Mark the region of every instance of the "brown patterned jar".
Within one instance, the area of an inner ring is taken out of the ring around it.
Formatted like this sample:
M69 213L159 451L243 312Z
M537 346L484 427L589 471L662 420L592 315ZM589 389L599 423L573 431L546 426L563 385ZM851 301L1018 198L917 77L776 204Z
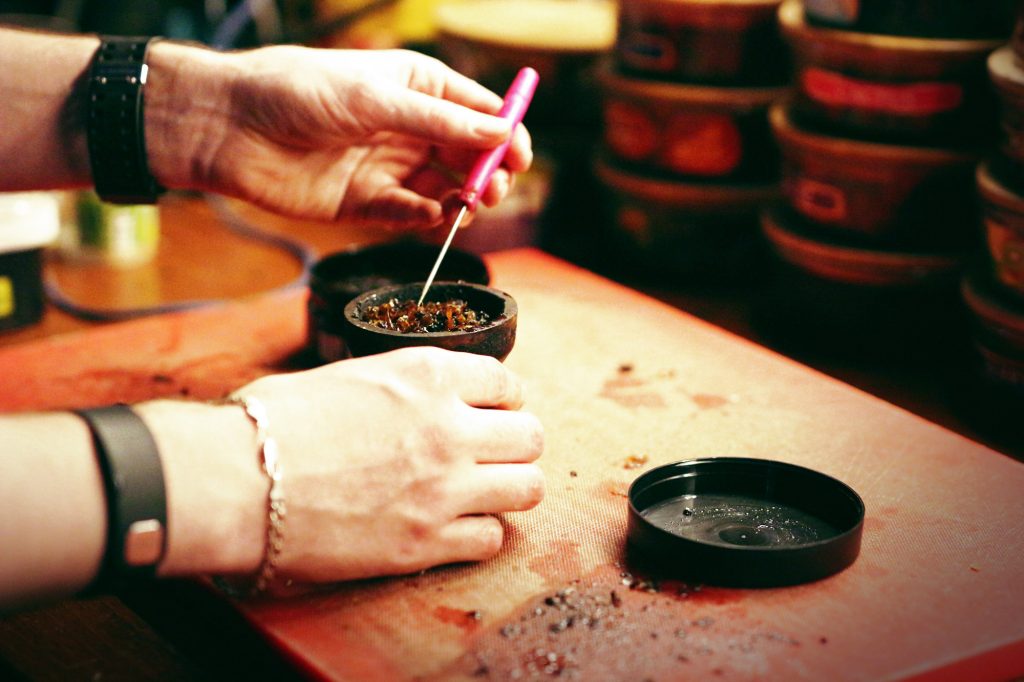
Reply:
M988 142L994 134L995 104L985 66L988 55L1005 42L1000 40L949 40L888 36L812 26L806 22L801 0L786 0L779 9L779 23L792 51L794 63L795 111L801 119L826 131L871 139L910 142L928 142L945 145Z
M621 72L636 76L691 82L737 85L777 85L787 82L789 68L786 51L779 35L775 16L780 0L627 0L619 3L618 32L615 48L616 65Z
M778 174L777 151L767 123L767 108L786 93L786 88L727 88L644 80L618 74L607 64L599 73L602 96L604 144L620 165L639 172L663 173L669 176L723 180L766 181L776 180Z
M868 142L814 132L798 126L785 106L775 105L768 116L782 155L782 186L786 201L799 217L819 230L844 238L858 239L866 244L886 244L928 249L959 246L976 239L977 207L973 175L980 155L958 150Z
M720 284L756 278L764 266L764 248L758 229L757 217L761 208L778 200L777 183L706 183L668 179L630 172L598 156L594 166L598 182L606 191L604 202L607 219L607 246L615 255L615 267L630 275L662 282L696 282Z
M985 238L993 276L1000 286L1024 300L1024 195L1009 188L993 170L991 163L979 164L976 177L978 189L982 203Z

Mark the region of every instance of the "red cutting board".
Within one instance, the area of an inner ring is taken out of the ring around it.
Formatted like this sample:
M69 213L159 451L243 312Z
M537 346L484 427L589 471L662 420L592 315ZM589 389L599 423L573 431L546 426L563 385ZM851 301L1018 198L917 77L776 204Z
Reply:
M506 363L528 382L527 408L542 417L548 438L542 465L548 477L548 497L533 511L505 516L508 540L500 556L489 562L436 569L420 575L346 585L291 599L237 604L259 631L312 676L341 680L566 678L584 680L775 679L785 680L1004 679L1024 673L1024 465L656 301L531 249L491 256L494 284L514 295L521 309L517 345ZM707 455L771 458L810 467L841 479L860 493L868 507L861 556L846 572L816 583L783 589L731 590L648 583L623 563L627 486L645 467ZM138 321L0 351L0 409L68 406L180 393L208 398L287 363L304 338L302 296L293 292L176 316Z

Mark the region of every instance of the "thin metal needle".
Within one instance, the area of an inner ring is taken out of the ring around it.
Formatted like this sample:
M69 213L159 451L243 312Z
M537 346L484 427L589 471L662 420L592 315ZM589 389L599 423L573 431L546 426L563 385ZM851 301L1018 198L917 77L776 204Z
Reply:
M452 242L462 220L468 210L468 206L463 204L443 245L436 261L425 283L419 298L417 302L417 306L422 305L424 299L435 278L444 257Z

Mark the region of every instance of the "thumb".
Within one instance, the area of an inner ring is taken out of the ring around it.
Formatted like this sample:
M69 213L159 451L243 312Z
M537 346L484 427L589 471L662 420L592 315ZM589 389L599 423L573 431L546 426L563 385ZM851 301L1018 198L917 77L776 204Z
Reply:
M483 113L448 100L411 90L402 89L386 103L381 101L371 119L363 123L369 127L419 138L438 145L489 149L497 146L509 138L512 129L509 122L499 117Z

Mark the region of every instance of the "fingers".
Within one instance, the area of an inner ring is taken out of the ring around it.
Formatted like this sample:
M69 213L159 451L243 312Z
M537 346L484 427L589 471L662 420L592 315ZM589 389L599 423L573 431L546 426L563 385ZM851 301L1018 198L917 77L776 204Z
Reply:
M444 82L441 97L467 107L488 113L496 113L502 107L502 100L500 96L478 82L442 64Z
M472 414L458 420L459 431L455 439L461 451L472 453L477 463L530 463L540 457L544 446L544 432L540 420L530 412L469 408Z
M373 116L377 119L368 124L380 129L418 137L439 145L451 145L484 150L494 148L509 137L511 131L508 122L494 116L477 111L448 100L406 89L396 88L378 102Z
M523 405L524 390L521 380L494 357L454 351L428 346L418 346L342 361L314 371L343 372L359 367L375 376L389 376L405 385L421 385L435 399L453 392L458 399L470 406L502 408L517 410Z
M485 206L492 207L501 202L508 194L511 190L513 182L513 176L506 171L499 169L495 171L490 182L481 197L481 201Z
M459 197L460 191L457 189L451 191L441 200L445 226L449 226L454 224L465 205ZM470 227L475 217L475 210L464 213L460 224L460 228Z
M479 407L498 407L516 410L523 406L524 390L520 379L510 371L499 361L493 357L466 353L456 353L447 359L452 365L447 376L459 398L469 405Z
M468 469L453 486L458 490L456 496L460 503L455 512L461 515L465 514L498 513L529 510L538 505L544 497L545 487L544 475L536 464L482 464Z
M501 549L504 533L500 521L489 514L527 510L536 506L543 499L545 487L543 475L539 468L534 465L508 465L495 464L474 467L463 483L470 492L462 503L466 513L443 527L438 534L439 548L444 557L435 562L481 561L492 557Z
M512 136L503 164L512 172L522 172L528 169L532 161L532 139L525 126L519 123L512 131L508 122L495 116L483 113L450 101L408 89L394 89L389 100L385 99L370 104L374 110L367 124L378 129L408 135L444 147L468 148L481 151L494 148Z
M504 537L504 530L500 521L492 516L463 516L447 524L439 533L440 556L430 564L479 561L491 558L500 550Z
M533 160L532 141L531 136L526 127L521 124L516 127L513 137L500 168L512 173L524 172L530 168ZM482 150L458 146L438 146L436 150L437 160L443 167L451 169L449 174L454 180L458 180L466 176L479 158Z
M519 124L514 132L511 144L503 162L503 163L511 172L525 172L530 168L533 159L532 142L532 138L528 130L523 124Z

